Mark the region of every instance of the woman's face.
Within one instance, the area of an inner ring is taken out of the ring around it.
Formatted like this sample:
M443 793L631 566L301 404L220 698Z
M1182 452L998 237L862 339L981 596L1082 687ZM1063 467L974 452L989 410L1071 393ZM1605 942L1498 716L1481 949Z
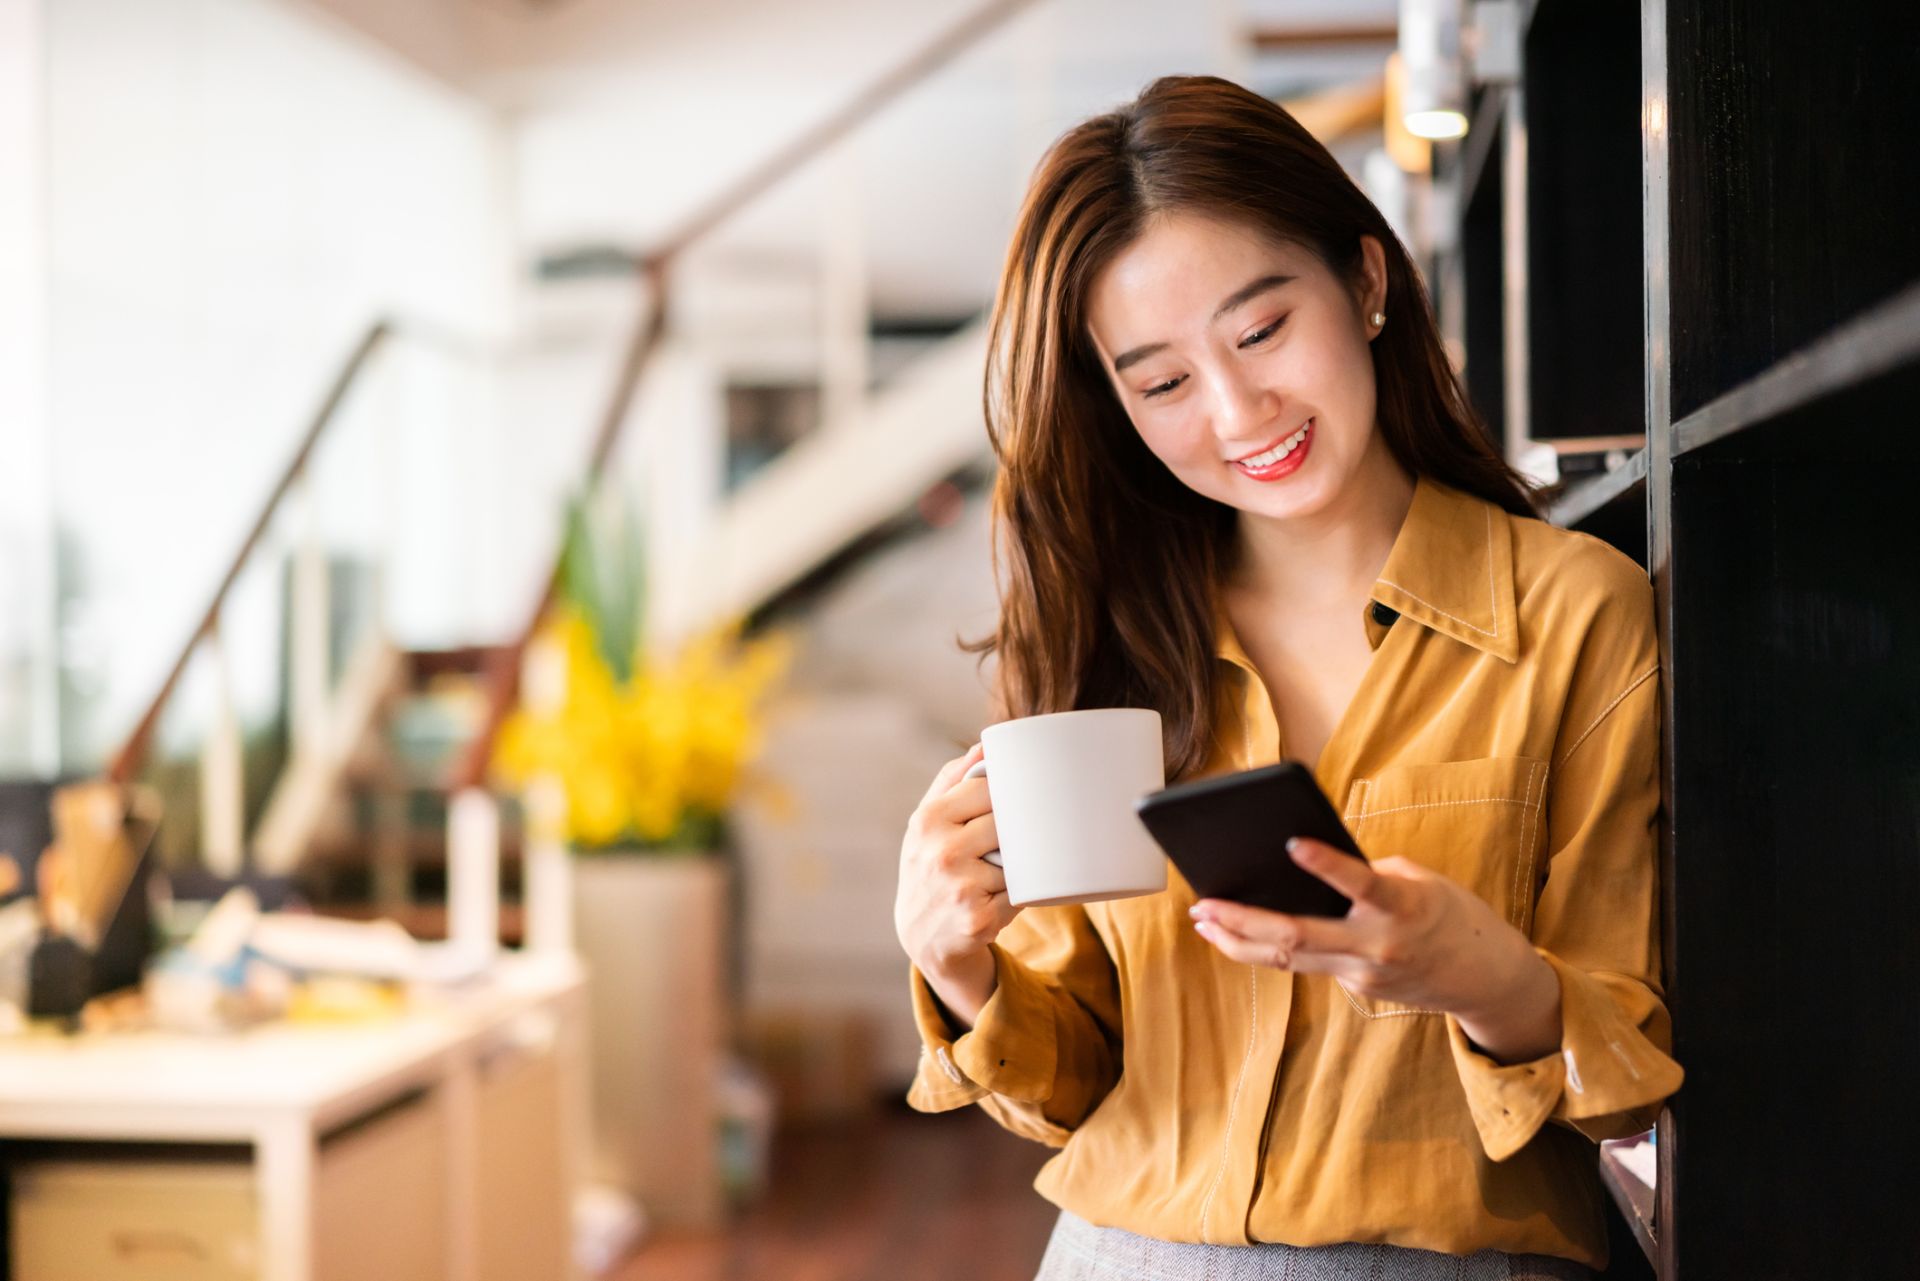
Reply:
M1363 235L1364 289L1340 281L1310 249L1268 241L1240 224L1193 214L1161 216L1094 279L1089 299L1089 329L1109 380L1144 443L1188 488L1249 514L1282 520L1314 514L1333 502L1376 450L1372 312L1385 310L1384 255L1378 239Z

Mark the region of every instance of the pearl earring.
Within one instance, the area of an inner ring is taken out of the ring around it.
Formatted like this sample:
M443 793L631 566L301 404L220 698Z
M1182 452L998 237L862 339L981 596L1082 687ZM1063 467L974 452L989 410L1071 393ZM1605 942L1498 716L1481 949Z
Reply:
M1384 326L1385 317L1383 312L1375 311L1370 318L1372 325L1377 328Z

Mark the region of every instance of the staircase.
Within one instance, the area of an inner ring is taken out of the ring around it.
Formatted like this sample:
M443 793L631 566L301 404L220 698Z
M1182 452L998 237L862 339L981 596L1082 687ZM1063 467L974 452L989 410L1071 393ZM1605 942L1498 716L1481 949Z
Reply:
M476 647L399 653L379 710L338 772L322 813L287 869L296 876L305 897L329 914L356 919L393 918L422 940L447 938L447 772L471 740L485 714L483 674L505 656L503 647ZM502 884L499 943L518 947L525 939L518 900L523 843L515 807L505 806L500 837Z
M496 943L521 943L525 927L517 903L524 846L514 803L489 791L488 766L495 734L517 698L522 652L554 596L556 571L545 576L514 634L475 644L427 650L405 648L390 628L386 552L364 529L367 475L352 466L396 412L381 406L382 366L463 345L418 326L385 319L370 326L347 359L166 681L106 773L114 785L160 792L170 817L161 843L174 863L199 863L220 877L277 877L318 910L350 917L393 916L423 939L448 936L449 868L471 840L500 868L503 905ZM947 478L992 465L979 412L987 326L979 319L930 349L879 392L826 397L845 411L755 473L715 511L695 552L693 622L748 615L906 511ZM579 485L599 485L667 330L674 266L687 249L1023 5L1004 1L986 6L929 48L854 96L847 108L719 197L651 253L631 259L639 305L598 419ZM273 708L249 710L233 691L233 654L265 645L283 655L283 676ZM1361 127L1380 113L1377 87L1288 104L1302 119L1336 133ZM279 584L273 628L246 634L236 602L250 580ZM493 817L463 829L454 816L478 805ZM479 358L495 375L512 352L492 351Z

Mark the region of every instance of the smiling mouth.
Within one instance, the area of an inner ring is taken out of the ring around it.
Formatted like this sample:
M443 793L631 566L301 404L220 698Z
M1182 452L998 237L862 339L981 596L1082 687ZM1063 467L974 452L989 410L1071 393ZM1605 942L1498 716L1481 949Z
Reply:
M1297 429L1256 453L1248 453L1244 459L1233 459L1233 465L1247 474L1264 478L1290 471L1306 458L1306 448L1313 432L1313 419L1309 419Z
M1308 426L1314 423L1312 418L1300 425L1300 429L1289 436L1284 436L1258 453L1248 453L1244 459L1234 459L1242 467L1272 467L1308 438Z

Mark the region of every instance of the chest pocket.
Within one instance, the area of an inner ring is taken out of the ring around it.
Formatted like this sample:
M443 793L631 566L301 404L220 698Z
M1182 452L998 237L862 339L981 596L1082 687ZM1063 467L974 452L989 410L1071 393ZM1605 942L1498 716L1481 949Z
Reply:
M1529 757L1495 757L1472 760L1398 765L1352 782L1343 819L1364 850L1375 859L1398 855L1442 873L1486 900L1522 933L1530 935L1539 853L1546 840L1544 816L1548 763ZM1348 1001L1365 1017L1440 1013L1420 1007L1359 996L1341 987Z

